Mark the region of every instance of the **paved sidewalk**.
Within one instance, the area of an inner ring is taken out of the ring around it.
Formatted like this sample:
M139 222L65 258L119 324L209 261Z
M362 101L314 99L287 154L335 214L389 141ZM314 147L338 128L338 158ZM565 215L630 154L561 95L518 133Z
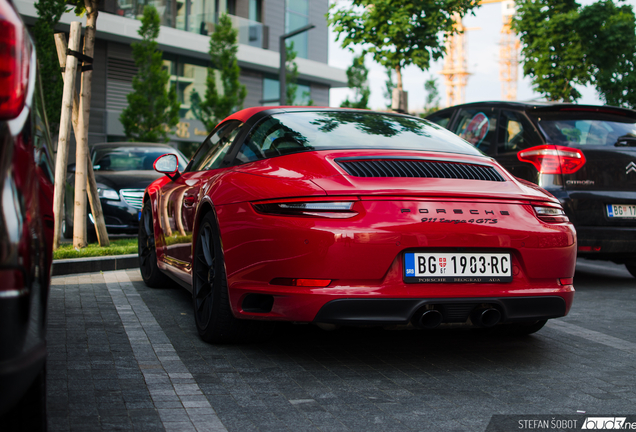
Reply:
M636 318L636 288L630 275L578 276L574 280L580 287L572 312L565 320L553 320L535 336L519 339L492 336L485 333L461 330L417 331L389 331L366 328L324 332L310 326L285 326L269 342L247 345L208 345L198 338L193 321L190 294L182 289L152 290L142 284L138 269L53 278L49 317L48 408L50 431L132 430L137 431L366 431L484 431L492 414L577 414L577 410L592 414L633 414L636 410L636 335L631 324Z

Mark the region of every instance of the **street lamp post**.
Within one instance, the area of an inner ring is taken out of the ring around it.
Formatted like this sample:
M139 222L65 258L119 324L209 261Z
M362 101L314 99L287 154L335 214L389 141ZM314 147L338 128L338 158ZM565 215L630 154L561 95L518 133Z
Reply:
M279 37L280 55L279 84L280 84L279 103L281 106L286 104L286 42L285 44L286 39L292 37L309 30L315 27L312 23L305 26L283 35Z

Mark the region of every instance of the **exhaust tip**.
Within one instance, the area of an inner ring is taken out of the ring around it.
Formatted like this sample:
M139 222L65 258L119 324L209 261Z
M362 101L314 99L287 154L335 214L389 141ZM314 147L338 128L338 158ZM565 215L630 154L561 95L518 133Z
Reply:
M498 309L490 307L491 308L479 308L473 311L471 315L471 320L476 326L487 328L492 327L499 323L501 319L501 314Z
M438 327L442 322L442 315L439 311L434 309L430 309L422 312L417 313L412 320L414 325L421 328L426 329L432 329Z

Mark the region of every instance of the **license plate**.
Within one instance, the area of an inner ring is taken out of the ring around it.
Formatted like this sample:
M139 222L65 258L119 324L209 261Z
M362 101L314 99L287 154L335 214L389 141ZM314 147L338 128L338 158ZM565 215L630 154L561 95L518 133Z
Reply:
M509 253L404 253L404 280L408 283L477 283L512 282L512 270L511 257Z
M607 204L607 213L609 218L636 218L636 205L633 204L629 205L611 204Z

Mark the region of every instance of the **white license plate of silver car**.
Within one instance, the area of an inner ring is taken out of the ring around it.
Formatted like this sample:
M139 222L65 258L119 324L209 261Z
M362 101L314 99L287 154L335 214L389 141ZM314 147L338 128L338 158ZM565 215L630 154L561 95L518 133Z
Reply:
M636 204L607 204L607 214L609 218L619 218L636 219Z
M404 280L408 283L495 283L512 281L512 265L510 253L496 253L486 252L482 253L444 252L406 252L404 256Z

